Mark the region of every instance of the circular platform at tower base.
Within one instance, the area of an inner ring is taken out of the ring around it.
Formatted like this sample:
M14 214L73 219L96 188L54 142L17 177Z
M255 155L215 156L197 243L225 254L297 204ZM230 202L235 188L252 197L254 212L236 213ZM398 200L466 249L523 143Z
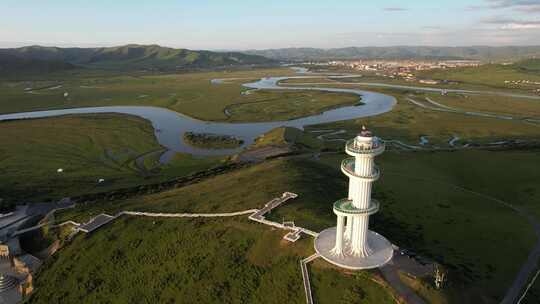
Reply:
M354 270L371 269L380 267L391 261L393 254L393 248L391 243L383 236L369 229L367 237L367 241L373 252L369 257L358 257L350 254L350 249L346 241L345 243L344 250L344 255L340 256L335 255L330 251L334 248L336 235L336 227L332 227L321 231L315 240L315 250L321 257L330 263L343 268Z

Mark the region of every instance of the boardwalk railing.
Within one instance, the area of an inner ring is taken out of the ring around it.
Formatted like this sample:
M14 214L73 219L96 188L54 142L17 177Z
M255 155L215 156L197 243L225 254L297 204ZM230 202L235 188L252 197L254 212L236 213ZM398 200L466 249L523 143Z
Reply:
M315 253L307 258L301 260L300 263L301 270L303 279L304 291L305 289L306 303L309 304L313 304L313 301L311 288L309 276L309 272L307 268L307 263L308 263L319 257L319 253Z

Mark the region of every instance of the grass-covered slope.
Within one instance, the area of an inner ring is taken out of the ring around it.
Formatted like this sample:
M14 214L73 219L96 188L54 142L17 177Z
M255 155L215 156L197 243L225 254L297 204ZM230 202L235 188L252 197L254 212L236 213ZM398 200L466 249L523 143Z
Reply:
M267 227L242 218L232 219L144 219L127 217L120 219L89 236L79 236L67 247L46 264L37 277L34 293L27 303L195 303L306 303L299 265L299 259L313 252L310 240L305 239L293 244L281 240L283 232L271 230ZM331 269L323 268L312 268L312 273L325 279L316 281L314 288L323 291L323 297L317 299L318 303L352 303L349 299L363 303L378 304L393 303L388 291L370 280L368 276L348 276ZM343 292L335 293L332 286L339 286Z
M24 59L53 60L89 67L113 69L125 69L129 70L140 69L173 70L189 68L200 68L219 67L237 65L268 64L273 61L260 56L231 52L222 52L200 51L163 47L156 45L125 45L116 47L92 48L68 48L33 46L11 49L0 49L0 54L7 54L19 57Z
M19 76L30 75L39 75L62 71L75 69L77 67L72 64L61 61L33 59L29 59L7 54L0 54L0 75L9 75Z
M540 160L537 152L510 152L462 151L431 153L403 153L387 152L377 160L383 172L380 180L375 185L374 196L382 202L382 211L372 217L372 227L398 245L415 251L447 266L451 270L449 287L443 293L454 303L496 303L504 293L534 244L534 233L525 219L510 209L487 197L491 196L522 206L540 216L540 209L533 203L538 200L540 189L536 181L540 178L534 165ZM271 216L275 221L294 220L297 225L318 231L335 224L335 217L332 212L332 202L346 196L347 180L339 170L339 161L346 156L341 154L331 157L326 156L317 161L298 158L272 161L211 178L190 186L121 201L103 201L58 213L58 220L72 219L83 221L101 212L115 213L120 210L136 210L166 212L226 212L260 207L271 198L285 191L298 192L299 197L272 212ZM48 281L47 276L58 272L62 264L74 257L76 262L69 264L73 273L98 273L104 264L89 264L88 258L74 252L86 252L88 248L81 239L74 244L78 251L70 247L58 256L63 262L50 264L37 281L48 289L61 288L60 293L73 293L69 289ZM108 246L114 251L115 241L125 242L121 233L97 232L111 241ZM122 258L129 261L141 253L137 249L123 252ZM138 229L142 240L151 239L154 232L149 229ZM129 269L139 276L141 284L149 278L134 267ZM204 239L206 243L226 241L217 234L217 238ZM138 220L130 220L121 223L126 230L129 222L137 224ZM170 229L184 231L183 222ZM90 235L90 244L98 246L92 239ZM88 292L84 288L74 293ZM196 228L192 233L196 241ZM274 250L271 245L266 250Z
M45 265L36 278L36 290L29 303L79 302L90 303L108 301L120 303L139 302L155 303L160 302L191 303L198 300L202 303L305 303L299 259L314 253L311 238L306 237L294 244L281 240L284 232L250 221L245 216L226 219L148 219L123 217L88 236L79 236ZM121 209L172 212L227 212L263 206L268 200L288 190L298 192L301 196L289 203L296 204L296 200L319 203L322 212L329 213L328 203L334 195L332 189L341 184L338 171L321 172L323 165L289 161L273 161L214 177L186 187L122 201L99 202L58 213L58 220L68 219L85 220L91 215L104 211L112 213ZM345 275L323 264L309 267L314 278L313 285L317 303L393 303L389 291L370 280L370 274ZM341 292L336 292L335 286L340 286ZM329 186L330 191L324 190L323 185ZM318 186L309 188L310 183Z

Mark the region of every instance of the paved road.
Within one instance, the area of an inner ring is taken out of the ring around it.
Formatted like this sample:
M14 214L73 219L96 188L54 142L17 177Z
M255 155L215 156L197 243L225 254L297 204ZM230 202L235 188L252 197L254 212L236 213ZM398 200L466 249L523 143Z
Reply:
M399 277L398 272L399 268L398 270L397 266L391 261L379 269L385 279L388 283L398 294L406 303L411 304L426 304L413 290L403 283Z
M514 206L512 209L516 210L520 215L526 218L528 222L532 225L537 237L537 241L535 246L530 252L526 262L522 266L513 283L500 304L512 304L517 303L526 287L529 280L538 268L538 262L540 258L540 224L533 216L523 209Z

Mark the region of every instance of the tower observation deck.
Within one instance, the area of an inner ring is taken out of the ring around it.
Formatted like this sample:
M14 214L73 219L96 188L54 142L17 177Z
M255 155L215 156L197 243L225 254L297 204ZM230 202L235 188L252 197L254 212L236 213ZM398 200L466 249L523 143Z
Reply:
M348 197L336 201L333 206L333 210L337 217L337 226L323 230L315 240L315 250L327 261L338 266L350 269L367 269L380 267L391 260L393 253L392 245L387 239L375 232L368 229L370 215L378 212L380 206L379 202L371 198L372 183L379 178L380 172L378 168L374 163L374 158L384 152L386 145L378 138L373 136L371 132L363 128L362 132L356 137L345 144L345 152L352 157L342 161L341 169L344 174L349 177L349 189Z

